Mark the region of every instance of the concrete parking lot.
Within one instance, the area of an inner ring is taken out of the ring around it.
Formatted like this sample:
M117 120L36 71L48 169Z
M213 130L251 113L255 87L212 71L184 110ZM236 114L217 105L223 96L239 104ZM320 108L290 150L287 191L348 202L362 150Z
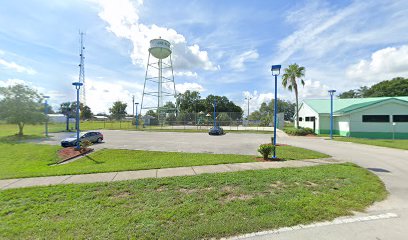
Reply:
M235 133L228 133L222 136L211 136L206 133L163 132L135 131L109 130L101 130L104 136L104 143L93 145L93 148L98 149L104 148L161 151L184 152L212 153L221 154L232 154L257 155L257 149L261 143L270 143L272 134L257 134ZM42 141L42 143L59 145L62 139L75 134L73 133L53 133L51 138L46 141ZM285 135L279 131L278 135Z

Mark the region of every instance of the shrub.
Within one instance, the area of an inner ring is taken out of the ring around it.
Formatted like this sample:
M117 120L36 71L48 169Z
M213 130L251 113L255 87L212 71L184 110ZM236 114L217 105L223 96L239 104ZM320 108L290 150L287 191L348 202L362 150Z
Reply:
M79 151L81 152L85 151L85 149L92 145L92 144L93 143L88 140L82 140L80 143L80 147Z
M274 146L273 145L269 143L270 144L261 144L259 147L258 152L262 155L264 160L267 160L269 155L271 154L274 148Z
M299 136L303 136L311 134L315 135L314 134L313 129L309 128L284 128L284 132L290 135Z

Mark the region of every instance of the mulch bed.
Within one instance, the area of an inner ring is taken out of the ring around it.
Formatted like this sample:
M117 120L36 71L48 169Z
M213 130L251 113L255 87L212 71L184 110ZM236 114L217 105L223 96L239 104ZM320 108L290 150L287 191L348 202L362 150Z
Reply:
M272 159L274 158L269 158L266 160L262 158L264 157L257 157L255 160L259 162L278 162L285 161L285 159L278 158Z
M73 147L66 147L68 148L64 148L58 151L58 155L60 159L57 163L61 163L67 161L71 159L88 153L93 151L95 149L90 148L86 148L82 149L79 151L75 150L75 148Z

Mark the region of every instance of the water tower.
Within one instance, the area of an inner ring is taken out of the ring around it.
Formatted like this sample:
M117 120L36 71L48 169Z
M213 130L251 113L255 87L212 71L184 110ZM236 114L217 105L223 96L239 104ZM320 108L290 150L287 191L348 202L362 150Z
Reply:
M173 102L176 96L174 77L173 71L171 54L172 52L170 42L160 38L151 40L150 44L148 60L145 77L143 93L142 97L140 115L143 110L156 110L158 118L159 124L163 124L167 113L176 111L175 108L162 107L169 101Z

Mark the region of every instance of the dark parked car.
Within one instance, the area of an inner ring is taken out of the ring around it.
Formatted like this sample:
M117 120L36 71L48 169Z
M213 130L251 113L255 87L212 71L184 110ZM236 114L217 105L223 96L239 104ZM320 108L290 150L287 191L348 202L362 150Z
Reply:
M95 132L92 131L88 132L80 133L80 141L87 140L93 143L98 143L102 142L103 138L103 134L99 132ZM77 139L75 134L74 136L62 140L61 142L61 146L64 147L76 146Z
M216 127L212 127L209 131L209 135L223 135L224 133L223 129L221 127L217 126Z

